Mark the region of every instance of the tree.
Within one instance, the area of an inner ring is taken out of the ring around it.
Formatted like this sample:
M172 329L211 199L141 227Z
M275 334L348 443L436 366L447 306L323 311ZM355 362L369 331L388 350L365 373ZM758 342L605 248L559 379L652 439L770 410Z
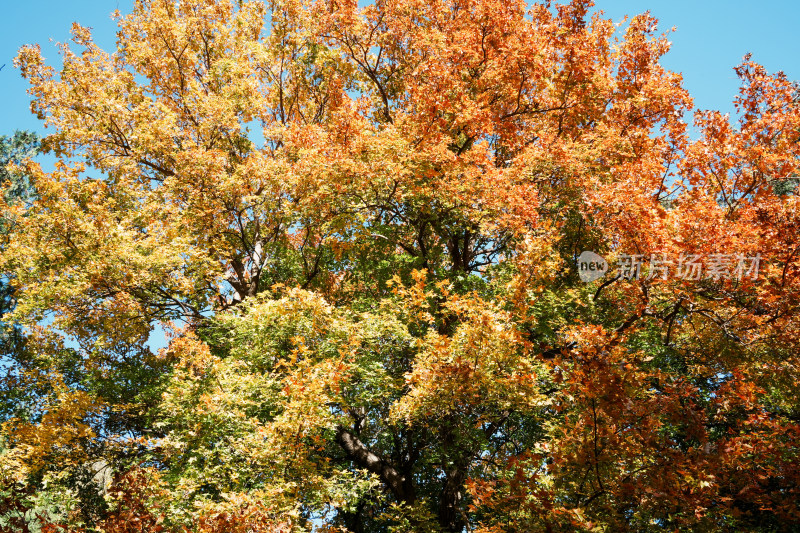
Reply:
M22 48L15 63L31 84L32 108L54 131L43 143L60 161L53 173L28 164L37 195L33 204L5 206L14 223L0 265L18 284L14 321L25 325L32 364L20 374L36 393L31 417L9 419L2 428L9 444L0 469L58 499L65 528L120 527L133 519L170 530L222 531L231 528L343 531L535 531L788 530L798 518L798 259L796 195L776 193L775 183L797 176L799 119L795 84L747 59L735 70L742 81L737 124L713 110L694 115L702 137L689 140L684 116L692 104L679 76L658 63L670 46L649 14L633 17L622 34L586 0L528 6L522 1L400 0L358 8L355 2L138 0L131 15L120 16L116 51L105 53L78 24L57 73L35 46ZM585 249L629 265L589 284L581 281L574 261ZM90 467L102 459L124 483L100 500ZM146 342L156 324L170 330L169 348L153 354ZM701 275L667 276L671 257L679 268Z

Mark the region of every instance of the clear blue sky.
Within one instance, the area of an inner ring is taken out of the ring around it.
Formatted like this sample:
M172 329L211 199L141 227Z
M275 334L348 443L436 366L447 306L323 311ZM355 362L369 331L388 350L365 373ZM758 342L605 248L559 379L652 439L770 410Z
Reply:
M695 99L695 106L702 109L713 108L732 112L731 102L739 85L732 69L747 52L752 52L755 60L765 65L770 72L782 70L792 79L800 79L800 49L794 36L800 33L800 0L763 0L759 1L721 0L597 0L597 7L617 22L626 14L634 14L649 10L660 20L660 27L663 31L675 26L676 31L672 36L673 48L664 61L665 66L684 75L685 85ZM70 24L74 21L93 28L97 42L107 49L114 47L116 26L109 16L117 8L124 13L130 10L133 0L3 0L3 28L0 34L0 65L6 64L0 72L0 134L10 134L15 129L32 129L41 133L45 132L38 120L30 113L26 85L12 65L12 60L20 46L27 43L41 43L46 58L54 65L59 60L53 42L68 40Z

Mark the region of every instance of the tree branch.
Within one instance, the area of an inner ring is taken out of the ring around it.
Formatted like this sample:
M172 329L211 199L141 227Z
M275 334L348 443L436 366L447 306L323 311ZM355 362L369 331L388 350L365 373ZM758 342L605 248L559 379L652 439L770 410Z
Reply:
M343 427L338 426L336 436L336 440L349 457L359 466L379 476L397 499L407 503L412 503L416 500L413 488L403 475L383 458L370 450L353 434Z

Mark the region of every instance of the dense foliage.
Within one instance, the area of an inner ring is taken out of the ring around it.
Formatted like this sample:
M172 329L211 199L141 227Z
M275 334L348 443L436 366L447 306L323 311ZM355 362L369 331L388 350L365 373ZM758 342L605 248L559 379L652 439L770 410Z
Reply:
M39 147L39 138L33 132L17 131L10 137L0 135L0 185L3 189L5 196L5 203L31 202L33 190L27 176L23 172L13 171L13 167L20 164L38 153ZM20 337L18 331L10 325L2 323L3 317L14 308L13 288L8 279L1 279L0 284L0 355L4 356L9 353L14 351ZM9 220L0 216L0 233L4 234L10 231Z
M591 10L591 0L526 5L522 0L381 0L360 9L353 0L137 0L132 14L120 16L116 50L104 52L77 23L59 71L47 64L36 46L23 47L15 63L30 83L34 111L53 132L42 143L59 161L52 173L29 161L23 167L36 193L23 203L6 196L0 269L17 290L10 321L25 329L24 345L5 378L0 525L49 531L345 531L356 532L789 531L800 519L800 361L797 176L800 126L795 84L747 59L735 70L742 82L734 119L714 111L695 112L696 141L686 134L691 101L678 75L659 65L670 44L649 14L633 17L621 28ZM616 270L589 284L581 281L576 259L591 250L611 261L645 257L638 276ZM700 265L698 276L666 275L664 258ZM164 331L169 347L152 351L148 338Z

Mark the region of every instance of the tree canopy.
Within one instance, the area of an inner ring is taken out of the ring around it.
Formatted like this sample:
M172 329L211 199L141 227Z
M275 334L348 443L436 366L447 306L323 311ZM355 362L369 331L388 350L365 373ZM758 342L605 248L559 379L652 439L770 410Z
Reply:
M0 270L14 283L16 307L7 318L24 332L24 343L3 380L5 403L0 460L0 524L45 531L298 531L357 532L787 531L800 520L800 464L798 196L794 194L800 150L798 86L781 73L770 74L748 56L735 70L741 82L734 118L712 110L694 112L680 75L659 64L670 44L650 14L634 16L620 28L583 0L557 4L502 0L380 0L361 8L353 0L136 0L132 14L117 14L117 48L105 52L93 42L90 29L74 24L59 68L46 63L37 45L21 48L15 64L30 83L32 109L52 132L41 143L58 161L52 172L29 160L18 165L36 192L24 203L5 195ZM600 279L584 282L578 262L587 250L615 265ZM148 338L166 330L168 348L152 350Z

